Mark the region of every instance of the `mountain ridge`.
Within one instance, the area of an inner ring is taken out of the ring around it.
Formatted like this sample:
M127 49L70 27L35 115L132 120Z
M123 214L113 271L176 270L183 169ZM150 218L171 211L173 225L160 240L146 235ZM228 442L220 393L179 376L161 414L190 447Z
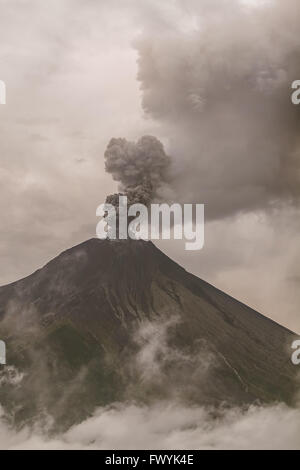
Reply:
M169 259L168 260L176 265L188 275L193 277L199 280L206 285L210 287L234 301L239 303L242 306L270 321L271 322L290 333L296 336L298 334L287 327L274 320L268 316L257 310L249 306L244 302L238 299L224 291L223 291L213 284L206 281L194 274L190 272L180 265L167 255L164 252L164 256ZM42 270L61 256L65 254L71 253L76 250L84 247L92 242L107 242L94 237L79 243L70 248L68 248L62 251L56 256L51 260L45 263L42 267L37 269L31 273L17 280L0 286L0 290L3 288L11 287L36 275ZM142 243L147 243L152 245L156 250L161 251L153 242L141 240ZM110 239L109 243L126 243L128 240L117 240L111 241ZM133 241L134 244L138 241Z

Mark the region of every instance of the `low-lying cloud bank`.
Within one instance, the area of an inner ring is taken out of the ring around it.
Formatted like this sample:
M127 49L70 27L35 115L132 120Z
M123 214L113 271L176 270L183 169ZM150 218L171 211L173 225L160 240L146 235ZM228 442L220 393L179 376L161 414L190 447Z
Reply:
M114 449L240 449L300 449L300 411L291 409L281 404L270 407L260 407L252 406L246 410L234 409L220 413L216 416L213 409L206 409L202 407L190 407L174 402L158 402L150 406L141 406L134 404L118 404L109 407L99 408L93 416L80 424L73 427L67 432L50 439L38 426L33 432L26 428L20 432L16 432L8 428L4 422L0 420L0 449L103 449L107 450Z
M190 376L193 390L198 386L197 393L201 394L201 376L203 381L210 380L209 373L217 359L202 346L197 354L191 355L181 352L169 344L168 340L173 329L180 320L175 314L165 321L144 322L136 334L135 340L139 346L137 354L133 358L131 366L139 375L140 381L151 389L162 386L166 392L165 398L152 398L147 404L131 400L120 402L97 408L91 417L59 434L50 434L49 430L53 430L53 419L45 413L41 419L37 418L33 427L25 426L19 431L8 425L5 412L0 410L0 449L78 449L82 450L95 449L109 450L140 449L184 449L188 450L207 449L281 449L290 450L300 449L300 408L291 408L282 403L267 406L257 405L218 409L211 406L201 406L187 402L191 387L187 386L186 375L181 375L180 371L183 367ZM4 377L18 387L23 377L18 370L11 367Z

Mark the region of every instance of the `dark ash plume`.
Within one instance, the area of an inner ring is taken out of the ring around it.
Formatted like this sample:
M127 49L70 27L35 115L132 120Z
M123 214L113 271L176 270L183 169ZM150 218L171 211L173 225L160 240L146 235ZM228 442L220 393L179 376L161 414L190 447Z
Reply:
M105 153L105 168L107 172L111 174L114 180L120 183L119 187L120 193L128 197L128 205L139 203L148 206L153 200L158 198L158 190L167 183L168 175L168 171L171 161L170 157L165 152L162 143L156 138L152 136L144 136L135 143L122 138L112 138L109 143ZM119 194L114 194L107 197L106 202L117 206Z

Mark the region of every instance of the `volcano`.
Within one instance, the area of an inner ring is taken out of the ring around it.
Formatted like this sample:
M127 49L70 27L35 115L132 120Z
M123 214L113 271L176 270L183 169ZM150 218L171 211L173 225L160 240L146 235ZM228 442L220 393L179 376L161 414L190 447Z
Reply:
M296 388L296 370L290 359L293 333L186 271L160 251L152 242L129 240L120 241L92 239L65 251L42 268L26 278L0 288L0 338L6 342L7 354L7 366L0 366L0 402L9 421L18 426L50 415L57 428L66 428L90 415L96 407L119 401L138 400L145 402L170 395L195 403L217 407L283 401L292 406Z

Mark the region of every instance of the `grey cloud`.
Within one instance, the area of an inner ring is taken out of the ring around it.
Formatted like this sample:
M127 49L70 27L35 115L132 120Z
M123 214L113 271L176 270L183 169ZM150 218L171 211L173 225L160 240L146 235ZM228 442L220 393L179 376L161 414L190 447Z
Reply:
M168 27L159 28L161 11L157 8L158 24L155 35L151 34L154 19L136 44L139 55L139 79L143 95L143 106L146 114L160 123L162 134L170 137L170 152L176 159L173 176L173 185L178 199L186 201L207 203L207 217L220 218L241 211L272 207L280 201L297 205L299 201L300 148L298 133L300 121L300 108L291 104L291 84L300 74L300 44L299 33L300 12L296 0L289 0L285 2L274 1L256 9L245 9L239 1L207 2L192 2L189 6L189 16L195 19L196 28L182 29L180 19L175 26L172 15ZM178 16L187 9L185 2L177 1Z
M114 180L120 183L119 190L126 194L131 204L138 203L144 204L148 206L158 194L159 189L167 184L167 176L171 161L170 157L165 153L163 145L158 139L152 136L144 136L136 143L130 142L123 138L115 138L111 139L105 152L105 168L108 173L112 174ZM107 198L108 203L115 199L116 195Z

